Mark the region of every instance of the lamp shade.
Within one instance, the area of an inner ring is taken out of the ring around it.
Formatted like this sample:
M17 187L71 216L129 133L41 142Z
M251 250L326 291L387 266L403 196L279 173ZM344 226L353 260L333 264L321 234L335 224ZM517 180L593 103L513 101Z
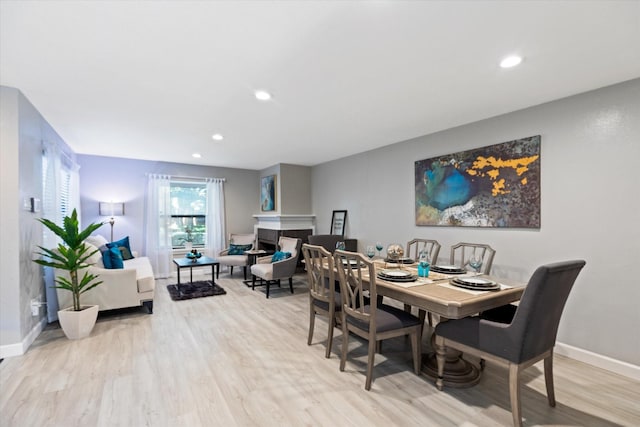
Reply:
M108 202L99 202L99 214L102 216L124 216L124 203L118 202L120 203Z

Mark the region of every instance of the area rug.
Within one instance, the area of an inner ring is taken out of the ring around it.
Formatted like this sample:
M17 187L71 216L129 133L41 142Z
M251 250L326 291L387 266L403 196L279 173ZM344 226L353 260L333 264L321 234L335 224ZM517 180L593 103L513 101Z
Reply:
M227 293L223 288L216 284L214 284L210 281L196 281L189 283L182 283L178 286L178 284L166 285L172 300L177 301L210 296L223 295Z

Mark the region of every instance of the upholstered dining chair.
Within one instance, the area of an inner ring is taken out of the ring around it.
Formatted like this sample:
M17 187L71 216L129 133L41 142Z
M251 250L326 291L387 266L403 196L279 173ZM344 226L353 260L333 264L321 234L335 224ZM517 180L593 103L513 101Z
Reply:
M216 258L219 264L216 275L219 276L219 266L224 265L228 266L230 270L230 275L233 275L233 266L243 267L244 276L244 280L247 280L247 276L248 256L243 252L254 248L255 240L255 234L251 233L252 234L230 234L229 241L229 248L226 249L220 252Z
M344 237L340 235L328 234L319 234L317 235L309 235L307 239L308 239L309 244L323 247L326 251L327 249L332 255L336 248L337 241L344 241Z
M344 372L348 350L349 331L368 340L368 356L365 389L370 391L377 342L382 340L399 336L410 336L412 348L414 371L416 375L420 375L421 351L421 335L422 323L420 319L398 308L383 304L371 303L377 301L376 276L373 262L367 259L359 253L336 250L334 254L334 263L338 272L343 306L341 319L343 339L340 370ZM369 298L364 294L368 287Z
M293 281L292 277L295 273L302 243L302 239L280 236L278 244L278 251L272 256L267 256L258 258L256 264L251 266L252 280L252 290L255 290L256 278L260 278L266 286L266 298L269 298L271 284L276 284L280 286L280 280L288 278L291 293L294 293L293 288Z
M470 259L474 254L482 260L482 264L480 267L480 272L484 274L490 274L494 257L496 252L493 248L486 244L468 243L461 242L451 246L450 259L450 264L459 266L463 268L470 264Z
M437 240L414 238L406 244L405 256L417 261L420 255L423 250L427 254L431 263L436 264L441 246ZM428 324L432 326L433 322L432 314L420 309L418 311L419 317L423 322L428 313ZM405 311L411 311L411 306L405 303L404 307Z
M424 251L429 257L432 263L436 264L441 246L438 241L434 240L416 238L406 243L405 256L417 261L419 259L420 253Z
M317 246L308 244L303 244L302 249L305 261L305 266L307 273L309 286L310 304L310 316L308 340L308 345L311 345L313 338L315 319L317 313L328 317L328 336L325 357L329 359L331 351L334 327L337 326L336 318L341 311L342 306L340 293L335 291L335 274L333 258L332 254L321 246Z
M490 360L506 363L509 369L509 380L510 400L514 426L522 426L519 380L520 372L540 360L544 360L545 380L549 405L555 407L555 397L553 383L553 349L562 312L573 285L586 261L576 260L544 265L538 268L529 280L518 306L508 305L487 311L478 316L440 322L435 329L435 339L438 369L437 387L442 390L442 378L445 360L445 348L449 347Z

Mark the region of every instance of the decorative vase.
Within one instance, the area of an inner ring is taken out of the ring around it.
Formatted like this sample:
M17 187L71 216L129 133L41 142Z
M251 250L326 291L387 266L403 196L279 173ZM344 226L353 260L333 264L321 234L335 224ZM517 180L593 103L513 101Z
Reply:
M99 309L99 305L90 305L86 306L82 306L82 310L78 311L74 311L72 306L58 311L58 316L59 322L64 332L68 339L81 339L89 336L96 322Z

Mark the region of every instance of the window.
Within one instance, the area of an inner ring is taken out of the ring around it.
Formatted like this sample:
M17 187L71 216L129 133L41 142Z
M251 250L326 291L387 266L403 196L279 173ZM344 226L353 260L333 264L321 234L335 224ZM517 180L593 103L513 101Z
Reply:
M206 226L207 196L206 183L193 182L171 181L170 186L171 208L171 221L169 228L171 235L172 247L175 249L185 247L185 243L191 242L194 247L204 247L206 239Z

